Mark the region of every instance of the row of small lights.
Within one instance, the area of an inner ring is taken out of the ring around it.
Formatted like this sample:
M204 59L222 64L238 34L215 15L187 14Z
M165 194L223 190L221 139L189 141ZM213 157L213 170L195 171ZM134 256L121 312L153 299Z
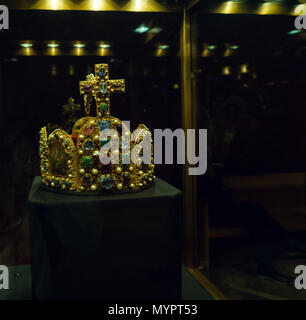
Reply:
M33 47L33 44L29 42L25 42L27 43L21 43L20 46L24 48L29 48ZM60 44L56 43L49 43L48 42L47 47L52 48L56 48L60 47ZM86 45L83 43L76 43L72 45L76 48L84 48ZM105 49L107 49L111 47L111 45L109 44L100 44L99 47Z
M253 13L261 15L280 14L286 14L284 5L282 0L267 0L260 4L258 10L252 11L247 10L245 13ZM216 10L213 10L213 13L228 14L242 13L245 9L244 5L245 5L244 1L238 0L233 0L231 1L226 1L221 4ZM303 15L306 10L306 4L302 3L298 3L293 6L293 10L288 13L290 15Z
M225 1L213 12L227 14L236 13L240 13L244 1L238 0L234 0L230 1ZM254 13L261 14L275 14L279 10L277 6L282 6L284 1L280 0L267 0L260 4L258 10ZM61 10L67 7L67 9L72 9L69 7L70 1L60 0L42 0L43 5L42 8L46 9L57 10ZM148 1L152 8L153 7L158 8L157 4L153 1L143 0L131 0L129 1L131 4L130 9L137 11L140 11L148 6ZM108 1L104 0L89 0L88 3L88 9L96 11L104 10L104 8L109 7ZM304 4L295 4L293 11L289 14L300 14L299 11L306 8Z

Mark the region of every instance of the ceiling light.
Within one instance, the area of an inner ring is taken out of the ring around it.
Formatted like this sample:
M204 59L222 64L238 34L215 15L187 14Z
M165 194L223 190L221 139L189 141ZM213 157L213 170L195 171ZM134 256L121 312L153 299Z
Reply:
M33 46L32 43L21 43L20 46L24 48L29 48Z
M74 46L76 48L84 48L85 46L85 44L81 43L75 43Z
M112 46L110 44L102 43L104 44L100 44L99 47L105 49L109 48Z
M57 43L48 43L48 47L51 48L55 48L59 47L59 44Z
M237 45L233 45L229 47L231 48L229 49L236 50L240 47Z
M212 50L216 49L216 46L215 45L210 45L206 47L210 50Z

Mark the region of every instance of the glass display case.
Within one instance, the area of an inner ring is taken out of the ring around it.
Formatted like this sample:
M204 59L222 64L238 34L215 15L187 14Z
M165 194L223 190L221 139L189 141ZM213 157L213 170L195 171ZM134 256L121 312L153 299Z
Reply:
M199 1L187 11L191 30L190 34L192 110L197 114L196 126L208 129L208 167L205 176L197 176L197 217L198 225L195 231L198 245L194 259L206 276L213 280L231 298L246 299L272 296L294 298L298 296L297 292L279 289L280 274L294 278L291 262L276 254L271 254L267 249L271 243L280 243L306 229L303 198L305 163L305 109L303 105L305 80L305 32L296 25L296 18L304 12L304 3L289 1ZM262 280L257 279L261 276L272 279L276 284L269 286ZM256 247L261 240L267 247ZM264 264L270 266L263 271L260 267ZM263 236L264 232L271 234L267 238Z

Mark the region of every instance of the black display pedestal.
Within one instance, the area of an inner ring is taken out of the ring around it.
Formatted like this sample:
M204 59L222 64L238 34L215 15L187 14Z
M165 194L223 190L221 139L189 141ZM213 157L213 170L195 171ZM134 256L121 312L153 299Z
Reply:
M181 283L180 234L181 192L177 189L156 177L155 186L140 192L127 194L91 195L53 193L44 189L40 177L35 177L29 197L28 203L30 214L31 254L33 299L181 299Z

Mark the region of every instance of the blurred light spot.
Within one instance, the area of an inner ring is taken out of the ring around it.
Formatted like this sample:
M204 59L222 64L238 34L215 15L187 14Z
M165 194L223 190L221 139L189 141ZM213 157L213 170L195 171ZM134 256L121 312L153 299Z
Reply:
M159 47L158 48L162 50L165 50L169 48L171 46L167 45L159 45Z
M53 64L51 67L51 74L52 76L56 76L57 74L57 69L56 65Z
M249 72L248 67L248 65L247 64L243 64L242 66L241 64L240 72L243 73L248 73Z
M92 7L94 11L98 11L100 8L100 0L92 0Z
M58 0L51 0L51 6L52 10L57 10L58 6Z
M141 34L147 32L149 29L150 28L145 25L141 25L134 30L136 33L140 33Z
M301 4L297 5L294 9L292 13L294 15L305 15L306 13L306 4Z
M102 43L98 46L101 48L106 49L111 47L111 45L106 43Z
M27 43L29 42L25 43L21 43L20 46L24 48L30 48L34 45L31 43Z
M73 65L69 65L69 69L68 73L71 77L72 76L75 74L75 70Z
M75 43L74 46L76 48L84 48L85 46L85 44L83 43Z
M48 47L51 48L58 48L59 46L59 44L57 43L51 42L53 43L48 43Z
M162 30L163 29L159 27L155 27L151 29L147 32L154 34L157 34L161 32Z
M301 32L301 30L295 29L296 30L292 30L287 33L290 35L292 35L297 34Z
M225 75L230 75L231 74L230 67L228 66L224 66L222 70L222 74Z

